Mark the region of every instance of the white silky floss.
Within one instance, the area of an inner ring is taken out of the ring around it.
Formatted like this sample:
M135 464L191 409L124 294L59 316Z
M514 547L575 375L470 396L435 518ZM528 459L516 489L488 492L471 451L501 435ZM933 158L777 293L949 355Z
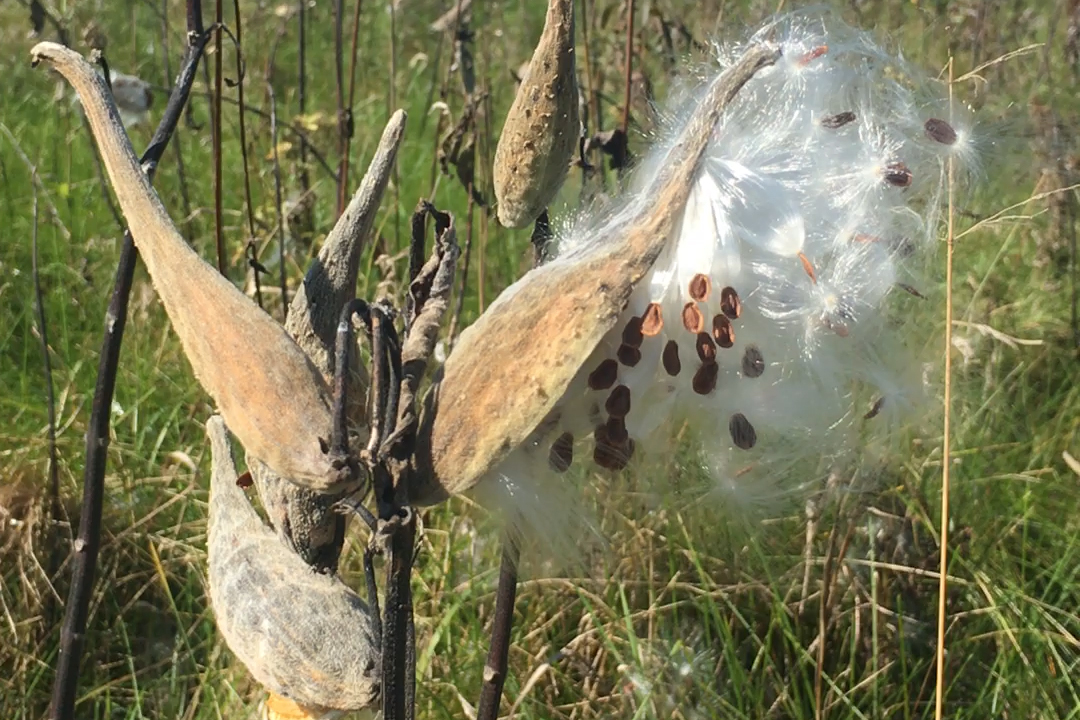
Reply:
M675 234L617 323L576 377L557 406L557 423L542 426L477 488L482 503L499 510L526 533L557 544L582 505L567 469L583 461L617 472L642 455L671 454L673 434L688 428L700 450L700 464L730 496L751 488L753 469L769 475L841 451L856 420L901 408L907 395L905 371L914 366L900 326L886 312L895 292L917 294L926 253L937 240L949 158L971 159L970 137L948 102L948 88L919 74L901 58L887 54L866 35L831 19L800 14L782 18L761 29L749 42L778 42L783 58L748 82L722 117ZM558 240L563 253L586 245L599 218L582 217ZM680 102L668 136L675 137L708 84L703 83ZM735 62L745 45L717 49L717 74ZM638 172L654 174L671 141L644 159ZM632 189L603 216L651 199Z

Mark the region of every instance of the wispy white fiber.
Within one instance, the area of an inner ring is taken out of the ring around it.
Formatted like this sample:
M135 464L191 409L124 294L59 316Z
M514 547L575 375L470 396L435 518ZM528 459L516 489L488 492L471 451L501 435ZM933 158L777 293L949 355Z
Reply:
M947 88L834 17L803 13L782 17L759 30L748 42L771 41L782 47L782 61L753 77L722 117L679 224L650 275L643 279L620 321L594 352L555 409L556 422L545 424L480 486L486 499L542 537L564 536L583 514L575 487L584 472L616 472L636 462L650 463L645 479L660 486L674 470L673 437L689 438L697 449L699 469L714 479L706 496L750 504L779 493L799 467L821 467L823 460L850 451L851 437L865 437L867 428L889 428L888 416L918 404L919 366L908 349L912 325L901 322L904 303L916 302L926 281L926 256L938 240L946 164L951 156L973 174L978 153L971 114L948 101ZM709 79L683 90L664 113L670 127L642 161L624 196L569 223L558 239L565 260L589 245L592 229L650 201L645 192ZM718 74L735 62L745 45L718 46L711 72Z

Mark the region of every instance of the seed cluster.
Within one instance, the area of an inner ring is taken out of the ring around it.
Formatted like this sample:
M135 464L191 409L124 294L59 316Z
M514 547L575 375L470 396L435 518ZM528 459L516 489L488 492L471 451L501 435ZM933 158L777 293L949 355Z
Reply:
M971 125L943 88L837 20L807 13L789 15L763 28L751 41L781 44L781 60L746 83L719 121L678 223L649 273L639 281L622 315L556 404L558 422L534 433L528 446L548 455L544 467L563 474L582 456L605 470L620 471L637 455L670 452L672 435L688 430L720 485L741 486L753 468L790 460L792 453L829 453L836 434L855 421L881 425L880 415L902 407L910 363L906 335L887 302L894 295L923 300L924 264L918 255L936 240L947 163L972 157ZM567 259L594 236L595 221L586 216L557 239ZM685 118L702 96L690 88L671 115ZM657 200L647 192L630 193L625 202L642 207ZM720 65L730 65L742 53L739 47L720 51ZM643 163L661 171L666 147Z

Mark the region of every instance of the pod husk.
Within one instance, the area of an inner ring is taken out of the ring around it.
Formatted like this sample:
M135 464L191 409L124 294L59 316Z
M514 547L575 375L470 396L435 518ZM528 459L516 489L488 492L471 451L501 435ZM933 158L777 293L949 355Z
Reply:
M776 61L779 49L756 44L715 80L671 148L655 180L642 191L650 201L638 203L605 224L582 248L534 269L500 295L474 324L463 332L443 368L440 381L427 396L418 441L414 487L410 487L410 501L417 505L430 505L467 491L525 440L554 407L589 356L622 314L636 285L647 274L676 229L720 114L757 70Z
M556 196L565 179L580 139L579 100L575 65L573 0L549 0L544 29L529 65L529 69L518 90L500 135L494 159L493 180L499 222L506 227L517 228L531 224Z
M285 547L257 514L238 484L228 431L221 416L212 416L206 426L213 456L207 538L209 593L218 627L231 650L264 687L309 711L352 710L365 707L378 700L381 656L370 607L335 576L314 572L300 557Z
M242 445L279 475L319 491L341 490L353 480L349 471L333 462L325 449L331 434L330 390L322 374L281 326L196 253L177 232L160 200L141 169L103 78L77 53L57 43L43 42L32 48L33 62L47 61L67 79L79 95L104 164L137 247L201 386L209 393Z
M385 128L368 170L348 206L327 238L293 298L285 325L286 329L330 383L335 370L334 352L337 329L342 309L355 295L360 259L394 166L397 151L404 136L407 115L399 109L391 117ZM340 496L303 487L276 473L249 453L248 464L266 514L280 538L306 562L319 571L335 571L344 541L345 518L333 509ZM354 448L366 441L364 408L369 381L359 353L354 350L350 367L349 420L360 433L352 439Z

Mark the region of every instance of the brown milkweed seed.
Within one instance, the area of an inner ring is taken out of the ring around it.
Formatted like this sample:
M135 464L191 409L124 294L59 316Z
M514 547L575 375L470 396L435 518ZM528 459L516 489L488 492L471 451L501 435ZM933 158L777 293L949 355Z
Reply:
M741 413L737 413L731 416L729 423L729 431L735 445L741 449L746 450L753 448L756 443L756 431L746 417Z
M632 347L640 347L643 341L642 322L642 318L638 317L631 317L624 328L622 334L622 342Z
M719 369L718 365L715 361L703 363L696 372L692 380L692 386L695 393L702 395L707 395L716 387Z
M608 419L605 425L607 436L611 443L615 445L624 445L629 438L624 418L612 417Z
M872 419L878 415L885 404L885 397L882 396L875 400L869 411L863 416L864 420Z
M822 45L814 48L807 52L800 58L799 63L800 66L805 66L814 60L823 56L828 52L828 45Z
M721 292L721 311L730 319L738 319L741 314L741 301L735 289L729 286L724 288Z
M956 143L957 139L957 135L954 129L949 123L942 119L936 118L930 118L924 124L924 128L927 135L930 139L945 145L952 145Z
M910 169L902 162L894 162L889 164L884 168L883 175L884 181L893 186L904 188L909 187L912 183L913 179L913 175Z
M630 345L622 344L618 349L616 354L619 362L628 367L634 367L641 359L641 353L639 349Z
M697 334L695 344L699 358L704 362L710 362L715 360L716 354L716 347L711 337L705 331Z
M615 471L625 469L629 459L629 453L625 451L633 446L624 447L630 443L628 437L626 443L613 443L606 425L601 425L596 428L594 435L595 443L593 455L594 462L600 467Z
M588 377L588 385L590 389L597 390L606 390L613 386L618 376L618 365L616 361L610 358L604 360L600 364Z
M630 389L624 385L618 385L612 391L605 404L605 410L613 417L622 418L626 416L630 410L631 406L631 396Z
M699 302L704 302L708 298L711 288L711 283L707 275L698 273L690 280L689 287L689 294L692 299Z
M689 331L695 334L703 331L704 321L704 317L694 302L688 302L684 307L682 311L682 321L685 328Z
M816 274L812 264L805 254L800 252L798 256L804 270L814 284L817 284Z
M837 114L825 117L820 120L820 124L824 127L830 129L838 129L856 120L856 114L851 111L846 111Z
M552 444L549 453L549 466L556 472L561 473L566 471L571 465L573 461L573 447L574 439L572 433L566 432L559 436Z
M659 334L663 326L661 306L657 302L652 302L647 307L642 316L641 332L644 336L651 337Z
M742 370L745 377L752 378L760 377L763 373L765 368L765 362L762 353L756 344L751 344L746 347L742 361Z
M928 299L922 293L912 286L908 284L902 283L897 283L898 286L906 292L918 298L923 300Z
M722 348L729 348L733 346L735 338L733 326L727 316L722 314L714 316L713 321L713 336L717 344Z
M669 340L665 346L662 356L662 361L665 371L672 377L677 376L681 370L681 362L679 356L678 343L674 340Z

